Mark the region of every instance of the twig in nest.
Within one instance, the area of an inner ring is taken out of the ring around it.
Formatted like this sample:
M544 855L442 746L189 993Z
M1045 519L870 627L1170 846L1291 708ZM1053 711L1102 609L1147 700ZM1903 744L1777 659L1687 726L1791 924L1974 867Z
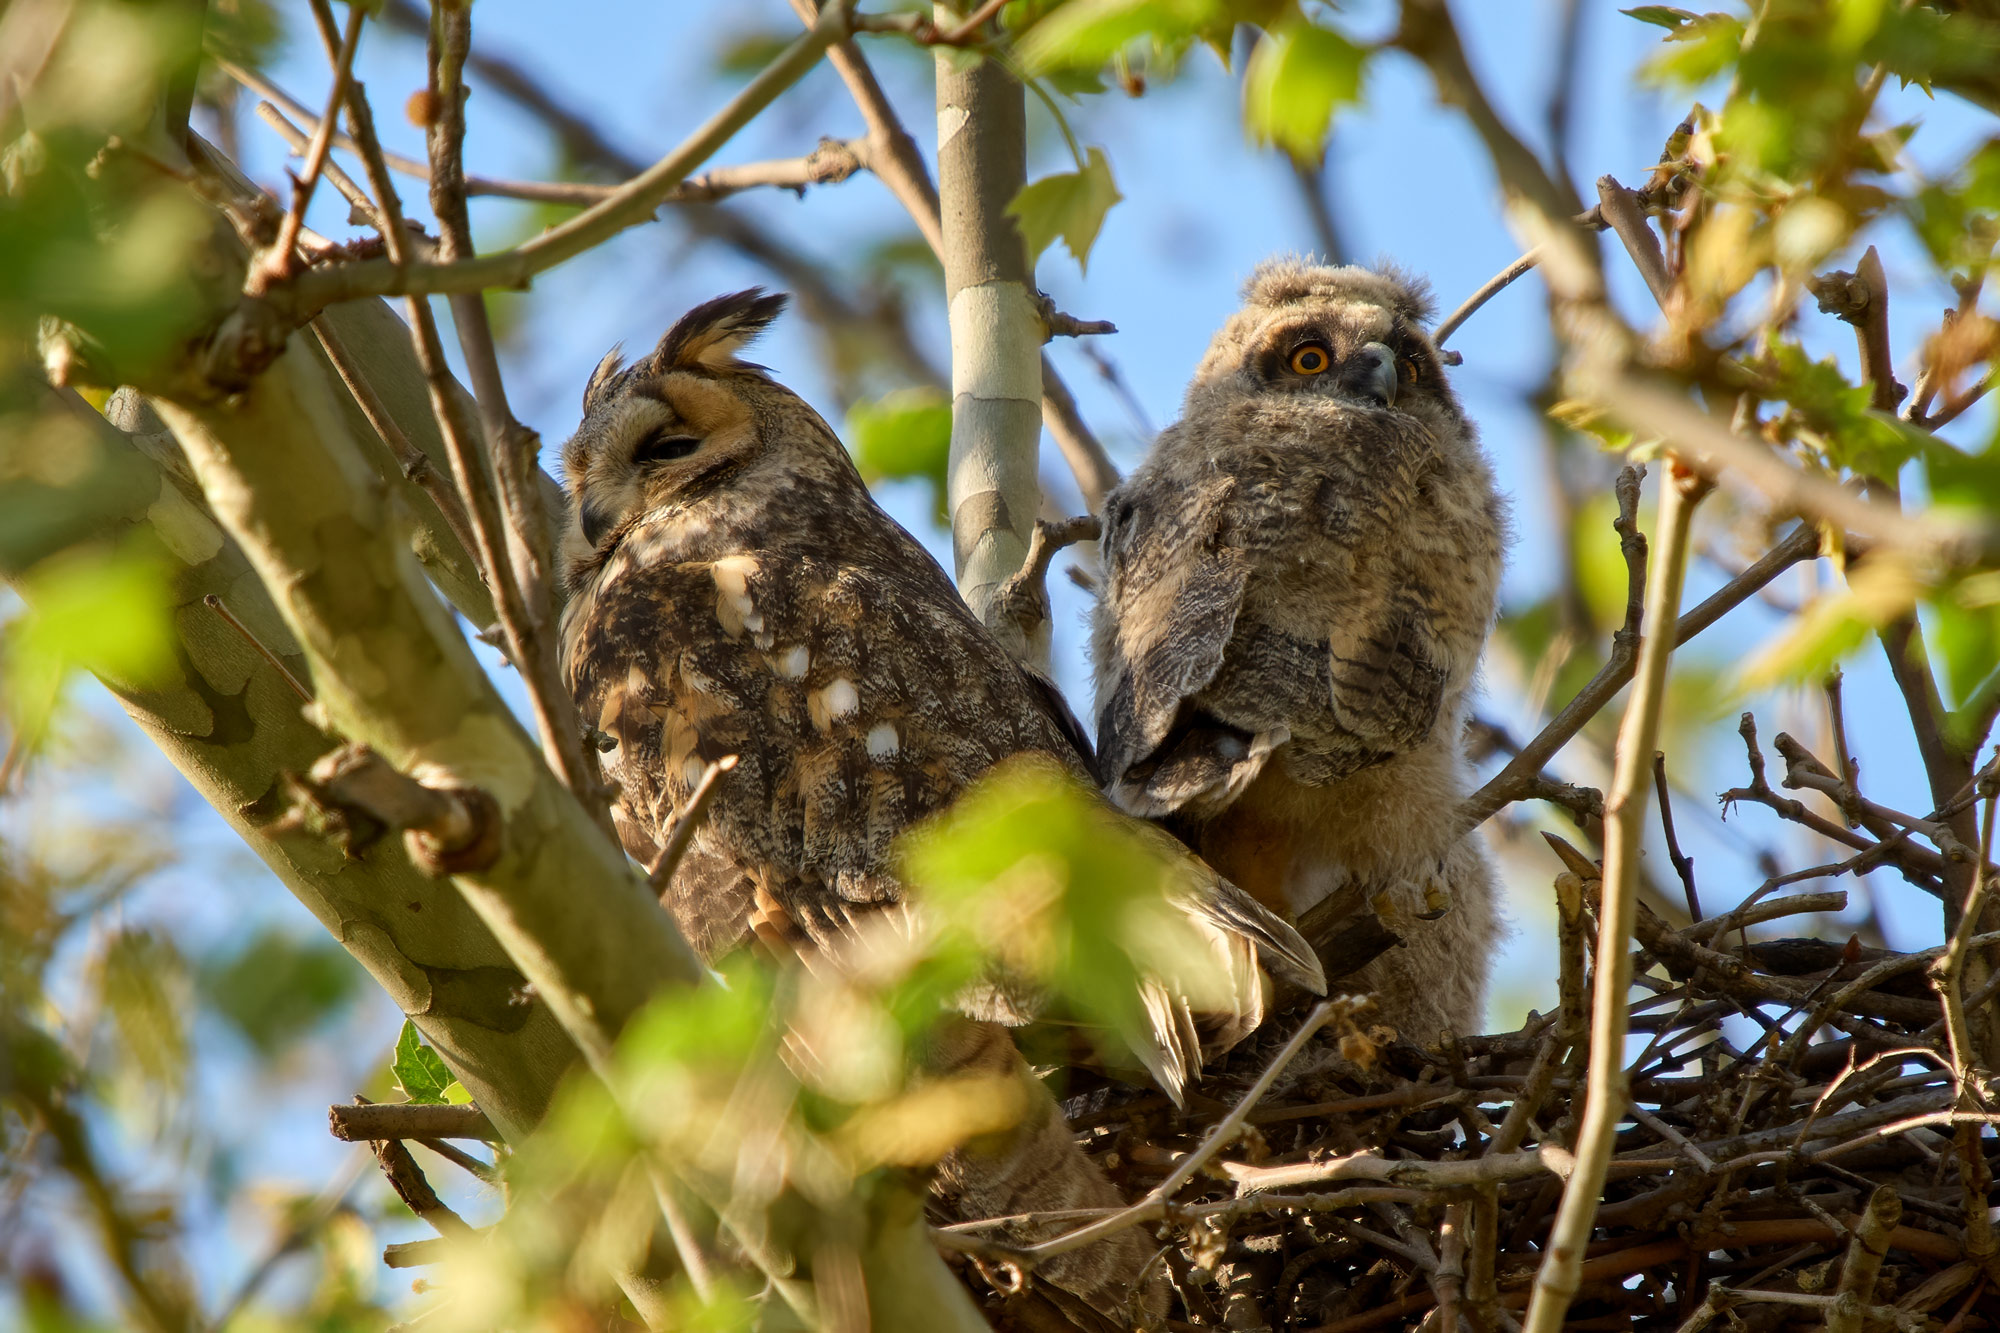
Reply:
M1683 853L1678 843L1674 824L1663 752L1656 752L1653 758L1653 770L1663 832L1671 863L1682 883L1691 921L1700 921L1704 918L1693 873L1692 859Z
M704 819L717 791L719 779L738 765L738 755L724 755L706 766L690 797L687 807L674 823L659 857L649 872L648 882L656 894L664 891Z
M1827 1315L1826 1333L1861 1333L1864 1326L1862 1308L1871 1302L1883 1261L1889 1247L1889 1237L1901 1220L1902 1206L1896 1191L1887 1185L1876 1188L1870 1198L1843 1259L1838 1287Z
M1330 1019L1351 1013L1361 1001L1339 997L1319 1003L1226 1118L1216 1124L1197 1149L1185 1156L1168 1176L1145 1199L1102 1220L1015 1252L1019 1261L1027 1265L1074 1250L1129 1227L1164 1215L1173 1195L1243 1130L1253 1109L1283 1071L1311 1039Z

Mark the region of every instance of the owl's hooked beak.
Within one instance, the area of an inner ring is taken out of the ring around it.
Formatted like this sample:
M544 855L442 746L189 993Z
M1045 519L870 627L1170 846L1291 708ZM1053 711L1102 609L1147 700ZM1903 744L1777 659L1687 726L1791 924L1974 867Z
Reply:
M1336 368L1332 381L1333 392L1340 396L1357 400L1369 406L1388 407L1394 404L1399 382L1394 352L1382 342L1374 341L1362 346Z

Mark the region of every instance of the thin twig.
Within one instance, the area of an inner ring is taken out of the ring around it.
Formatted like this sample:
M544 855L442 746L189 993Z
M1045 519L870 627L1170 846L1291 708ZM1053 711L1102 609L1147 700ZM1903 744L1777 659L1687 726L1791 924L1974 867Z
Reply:
M243 638L253 650L269 664L302 702L311 703L314 697L304 684L290 671L281 658L259 639L227 606L218 595L212 593L204 596L204 604Z
M356 212L372 225L376 225L375 206L363 188L355 182L330 158L322 166L322 174L342 195ZM310 150L311 136L296 125L269 101L260 101L256 109L257 115L284 139L290 149L296 154L302 155Z
M802 192L809 186L838 183L869 167L867 141L824 138L811 153L797 157L718 166L687 178L666 195L665 204L711 203L751 189L772 188ZM624 185L576 181L517 180L466 174L464 185L467 196L504 198L585 208L610 198ZM257 72L218 57L217 68L264 100L257 113L299 153L322 121L273 82ZM397 173L428 181L431 175L428 162L385 150L384 159ZM330 161L325 174L358 207L373 210L365 195L357 199L341 183L349 179ZM360 147L349 134L335 134L334 146L359 154Z
M445 524L464 549L469 560L477 561L477 542L463 503L448 478L441 474L425 454L414 446L374 389L366 374L326 318L316 318L311 326L329 360L366 419L394 455L405 479L418 486L436 507Z
M664 891L698 831L717 792L719 779L738 765L738 755L730 754L721 757L707 765L691 794L687 807L674 822L657 860L649 872L648 882L656 893Z
M1662 752L1656 752L1653 758L1653 771L1664 836L1671 863L1683 886L1691 921L1700 921L1704 918L1694 877L1692 859L1683 853L1678 842L1674 824L1665 765L1666 755Z
M453 466L461 491L469 496L490 482L499 525L476 535L491 558L486 567L491 588L510 582L513 594L494 599L511 657L525 687L546 762L608 834L612 830L596 769L584 750L579 723L563 684L554 632L553 559L535 460L538 437L517 422L509 403L482 292L455 293L450 300L453 322L477 406L486 462L454 455ZM428 125L431 206L440 228L440 258L449 264L472 258L474 250L463 182L464 102L463 70L471 39L471 5L438 3L429 44L431 90L439 108ZM489 516L482 504L472 510L473 524L484 527Z
M616 233L647 221L691 171L815 65L824 49L848 31L849 0L830 0L814 27L777 57L721 109L676 148L593 207L515 247L445 263L413 261L370 260L304 271L270 294L283 299L283 309L302 319L332 303L374 296L414 296L525 288L535 275L591 249Z
M1018 1251L1021 1261L1031 1264L1076 1249L1137 1224L1163 1215L1174 1194L1203 1168L1221 1148L1233 1141L1245 1126L1250 1113L1279 1076L1317 1031L1337 1015L1347 1012L1351 1002L1335 999L1318 1004L1230 1113L1212 1128L1199 1147L1182 1158L1165 1180L1138 1203L1101 1220Z
M1693 510L1707 487L1672 461L1659 487L1658 550L1652 563L1636 677L1617 744L1614 780L1606 802L1604 886L1600 906L1591 1048L1594 1052L1573 1173L1567 1183L1524 1324L1525 1333L1556 1333L1581 1282L1581 1268L1628 1093L1621 1052L1626 1033L1631 970L1629 944L1635 922L1643 803L1642 779L1658 735L1673 641L1669 629L1678 613L1686 567Z
M1497 273L1471 295L1437 327L1432 336L1433 344L1441 349L1449 337L1486 303L1519 278L1537 266L1541 257L1540 249L1530 249Z
M1458 821L1469 827L1478 825L1502 807L1519 798L1552 757L1631 681L1635 658L1614 652L1610 660L1518 755L1460 806ZM1763 557L1676 622L1674 646L1682 646L1799 561L1818 554L1819 532L1803 524Z
M305 152L301 169L295 179L293 196L266 264L265 277L280 280L295 272L295 249L305 213L326 164L337 114L346 97L361 29L368 12L366 6L356 5L350 7L347 26L334 61L333 79L326 110Z

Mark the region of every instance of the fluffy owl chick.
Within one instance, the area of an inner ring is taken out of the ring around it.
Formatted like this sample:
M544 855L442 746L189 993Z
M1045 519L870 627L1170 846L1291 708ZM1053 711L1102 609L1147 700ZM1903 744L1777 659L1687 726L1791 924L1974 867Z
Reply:
M1379 997L1385 1019L1413 1040L1476 1030L1497 927L1492 870L1477 835L1455 834L1450 817L1468 785L1462 733L1467 696L1494 613L1506 516L1486 462L1422 326L1432 313L1426 288L1400 273L1281 260L1264 264L1245 286L1245 306L1217 333L1188 390L1183 418L1162 434L1146 462L1106 499L1102 549L1108 570L1094 625L1100 761L1112 799L1128 812L1165 821L1217 869L1273 908L1299 914L1341 888L1387 907L1406 947L1389 951L1354 979ZM1450 909L1434 917L1441 889Z
M950 580L919 544L875 504L845 448L811 407L736 353L780 312L784 298L750 290L693 309L635 366L608 355L587 385L582 424L563 452L572 510L560 553L571 594L562 625L562 667L584 721L606 737L605 772L618 786L613 816L628 852L650 866L708 762L739 755L664 895L696 949L713 960L757 934L834 957L903 903L892 844L909 827L939 812L1002 759L1031 755L1089 781L1087 740L1050 683L1018 665L964 606ZM1039 1099L1020 1128L946 1162L944 1173L969 1217L1116 1204L1116 1192L1076 1148L1052 1100L1027 1073L1004 1028L1028 1020L1033 1000L1002 981L961 998L968 1022L940 1040L932 1062L946 1068L1016 1068ZM1289 926L1191 858L1184 908L1225 957L1236 989L1218 1016L1146 997L1161 1019L1151 1063L1174 1093L1207 1054L1253 1028L1265 1003L1258 962L1308 988L1324 988L1312 953ZM1140 1272L1147 1252L1134 1232L1062 1258L1043 1272L1056 1284L1101 1302ZM1155 1283L1143 1302L1157 1313L1165 1294Z

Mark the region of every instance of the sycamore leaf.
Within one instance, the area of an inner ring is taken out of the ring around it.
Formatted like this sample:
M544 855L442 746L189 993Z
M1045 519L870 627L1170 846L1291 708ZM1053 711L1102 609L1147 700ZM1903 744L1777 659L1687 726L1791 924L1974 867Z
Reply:
M1109 209L1122 198L1114 182L1108 162L1101 148L1091 147L1082 170L1048 176L1025 186L1007 207L1029 247L1031 258L1037 257L1060 235L1081 269L1087 269L1087 258Z
M1665 5L1642 5L1621 10L1620 12L1641 22L1675 31L1685 24L1695 21L1699 16L1692 11Z
M1737 693L1820 681L1840 661L1861 644L1870 631L1908 613L1924 590L1916 572L1898 553L1880 552L1869 561L1851 569L1849 587L1818 596L1771 641L1756 652L1739 670L1734 683Z
M1252 52L1244 76L1244 124L1254 142L1275 144L1297 159L1315 159L1322 150L1334 111L1341 105L1359 101L1367 53L1337 33L1307 22L1284 24L1266 33Z
M413 1024L407 1018L398 1040L392 1071L408 1101L417 1104L444 1104L453 1100L450 1094L456 1083L448 1068L434 1050L424 1044Z
M878 399L856 402L849 411L846 435L864 481L872 485L879 480L923 479L931 484L935 499L935 512L940 522L945 522L945 482L952 422L952 405L947 395L938 389L920 387L894 391Z
M1147 38L1164 45L1177 45L1215 29L1233 26L1231 6L1222 0L1071 0L1029 28L1018 43L1017 52L1030 75L1039 75L1060 67L1096 69L1135 41Z

